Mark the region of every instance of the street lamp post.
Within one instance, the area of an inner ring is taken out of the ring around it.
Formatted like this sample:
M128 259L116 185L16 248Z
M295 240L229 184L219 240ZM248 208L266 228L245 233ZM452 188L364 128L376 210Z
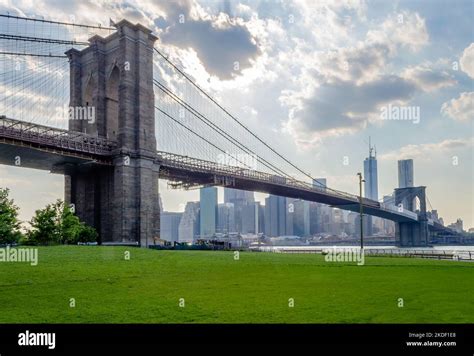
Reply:
M360 192L359 196L360 208L360 236L361 250L363 250L363 213L362 194L362 183L365 183L365 181L362 177L362 175L360 172L356 174L359 176L359 188Z

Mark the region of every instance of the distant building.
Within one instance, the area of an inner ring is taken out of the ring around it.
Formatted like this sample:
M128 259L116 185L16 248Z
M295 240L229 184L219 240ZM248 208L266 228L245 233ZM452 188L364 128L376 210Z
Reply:
M365 197L373 200L378 201L378 188L377 165L376 154L375 147L372 147L369 140L369 155L364 161L364 177L365 183L364 188L364 195ZM374 233L372 232L373 227L372 216L366 215L365 219L366 223L364 227L366 236L370 236Z
M347 231L348 235L355 236L360 236L360 231L356 229L357 224L360 224L360 219L359 214L354 212L350 212L348 215L348 227Z
M281 230L280 232L280 236L286 235L287 236L293 236L295 235L294 230L294 218L295 214L294 209L294 202L297 200L293 198L286 198L286 203L285 224L285 230L283 234Z
M442 218L439 217L438 212L438 211L434 209L430 211L427 211L427 216L428 218L433 220L433 221L438 223L443 224Z
M383 219L383 233L387 236L395 236L395 222L391 221L392 220ZM393 194L391 195L387 195L383 196L383 203L388 206L395 206L395 198Z
M181 218L178 230L178 242L186 242L193 243L195 236L199 234L200 226L199 222L200 222L199 216L200 204L199 202L188 202L186 205L185 210Z
M243 211L246 206L255 204L254 192L250 191L239 190L225 187L224 190L224 203L230 203L234 205L234 212L235 230L233 231L239 232L243 232L243 224L245 224L243 216ZM248 229L247 225L244 229Z
M333 208L332 211L331 220L329 220L328 225L327 232L338 236L342 235L346 230L345 222L344 218L344 214L342 210L337 208Z
M242 205L247 204L254 203L255 201L254 196L254 192L235 189L225 187L224 190L224 203L228 203L237 204L241 203Z
M264 233L265 229L265 206L259 203L258 204L258 233Z
M294 208L293 219L293 234L302 237L306 237L310 236L310 205L308 201L302 200L295 200L293 203Z
M454 229L456 232L461 233L464 231L463 228L463 223L462 219L458 218L455 223L448 225L448 228Z
M218 215L216 232L225 234L232 232L236 232L235 219L234 204L230 203L218 204Z
M319 232L317 228L321 225L320 220L320 218L318 222L319 214L318 207L318 203L314 202L310 202L309 204L310 214L310 234L313 235Z
M376 152L374 147L371 147L369 143L369 155L364 161L364 177L365 182L364 189L365 187L364 195L365 197L373 200L378 201L378 188L377 167Z
M181 219L183 213L173 212L162 212L160 215L160 238L172 242L177 242L179 239L179 227Z
M319 203L314 202L310 202L310 233L311 235L323 233L330 233L331 231L333 220L333 209L327 205Z
M313 187L321 189L326 190L327 186L327 182L326 178L317 178L313 179Z
M391 205L391 206L395 205L395 199L394 195L384 195L383 198L383 203L387 205Z
M413 187L414 185L414 173L413 160L411 159L408 159L404 160L399 160L398 163L398 176L399 188Z
M218 205L217 188L215 187L206 187L200 189L200 235L202 238L211 237L216 233L217 217L217 203Z
M310 235L312 235L323 232L323 213L325 205L320 203L314 202L309 202L309 213ZM327 178L314 178L313 181L313 188L325 191L327 188Z
M158 194L158 199L159 209L160 215L163 211L163 208L162 199L160 194Z
M278 197L278 211L277 216L278 230L279 235L277 236L282 236L286 234L289 229L289 225L288 222L289 218L288 209L289 209L288 204L288 198L284 197Z
M286 235L287 207L286 197L271 195L265 199L265 211L264 216L265 224L265 235L272 237L274 237Z
M265 199L265 208L264 213L265 227L264 231L265 235L273 237L278 235L278 207L277 196L271 195Z
M242 206L242 210L241 215L242 219L241 234L257 234L259 230L258 231L259 223L259 202L254 202L254 203Z

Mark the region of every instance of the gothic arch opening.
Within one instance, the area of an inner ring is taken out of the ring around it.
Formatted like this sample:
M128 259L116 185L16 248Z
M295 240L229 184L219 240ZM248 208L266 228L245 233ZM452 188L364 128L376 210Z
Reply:
M119 94L120 72L118 67L115 64L106 83L106 95L105 99L106 103L106 134L108 138L112 140L116 140L117 138L119 126Z
M417 196L415 196L412 201L412 211L415 212L419 213L421 210L421 201L419 197Z
M97 135L97 124L96 120L88 117L88 115L92 114L91 110L95 105L93 96L94 94L94 89L93 85L92 80L89 80L86 87L84 94L83 108L73 108L74 112L74 120L81 120L81 127L83 132L93 135Z
M405 209L409 210L410 206L408 205L407 198L403 198L398 205L398 208L402 210L401 211L405 210Z

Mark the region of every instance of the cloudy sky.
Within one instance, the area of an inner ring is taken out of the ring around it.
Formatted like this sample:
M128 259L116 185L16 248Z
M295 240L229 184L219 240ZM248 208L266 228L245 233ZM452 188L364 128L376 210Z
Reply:
M369 135L377 148L380 199L397 187L397 159L414 158L416 185L425 185L431 204L448 223L462 217L466 227L474 227L474 166L473 157L474 135L473 123L474 117L474 6L472 1L359 1L355 0L327 1L311 0L266 1L228 0L126 1L0 0L0 12L16 13L24 16L41 15L48 19L108 25L110 17L116 21L124 18L150 27L159 36L159 46L180 59L179 65L253 130L314 177L326 177L330 187L354 193L358 190L356 173L362 169L363 159L367 156ZM44 172L0 166L0 186L9 186L22 211L22 218L29 219L34 210L63 195L63 178ZM198 193L169 191L164 181L160 183L165 210L180 211L187 200L197 200ZM396 111L409 108L407 120L396 120Z

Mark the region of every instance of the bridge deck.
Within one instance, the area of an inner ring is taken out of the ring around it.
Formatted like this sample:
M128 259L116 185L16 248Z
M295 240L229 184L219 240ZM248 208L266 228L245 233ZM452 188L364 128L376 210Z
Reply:
M83 133L45 126L26 122L7 118L4 116L0 116L0 136L3 141L10 140L13 142L22 143L33 147L46 148L79 154L79 153L96 156L109 156L116 146L115 142L108 140L104 138L96 137Z
M66 173L66 166L79 164L104 165L111 165L113 152L116 147L115 142L81 133L44 126L11 119L1 116L0 121L0 164L15 165L15 157L19 155L22 159L22 166L31 168L44 169L59 173ZM190 185L197 184L227 186L237 189L261 192L317 202L346 210L359 212L359 200L358 196L325 187L316 187L306 182L234 166L224 165L195 158L164 152L157 152L156 164L160 165L160 176L164 178ZM418 215L409 211L398 211L396 207L388 206L363 197L364 213L396 221L418 221Z

